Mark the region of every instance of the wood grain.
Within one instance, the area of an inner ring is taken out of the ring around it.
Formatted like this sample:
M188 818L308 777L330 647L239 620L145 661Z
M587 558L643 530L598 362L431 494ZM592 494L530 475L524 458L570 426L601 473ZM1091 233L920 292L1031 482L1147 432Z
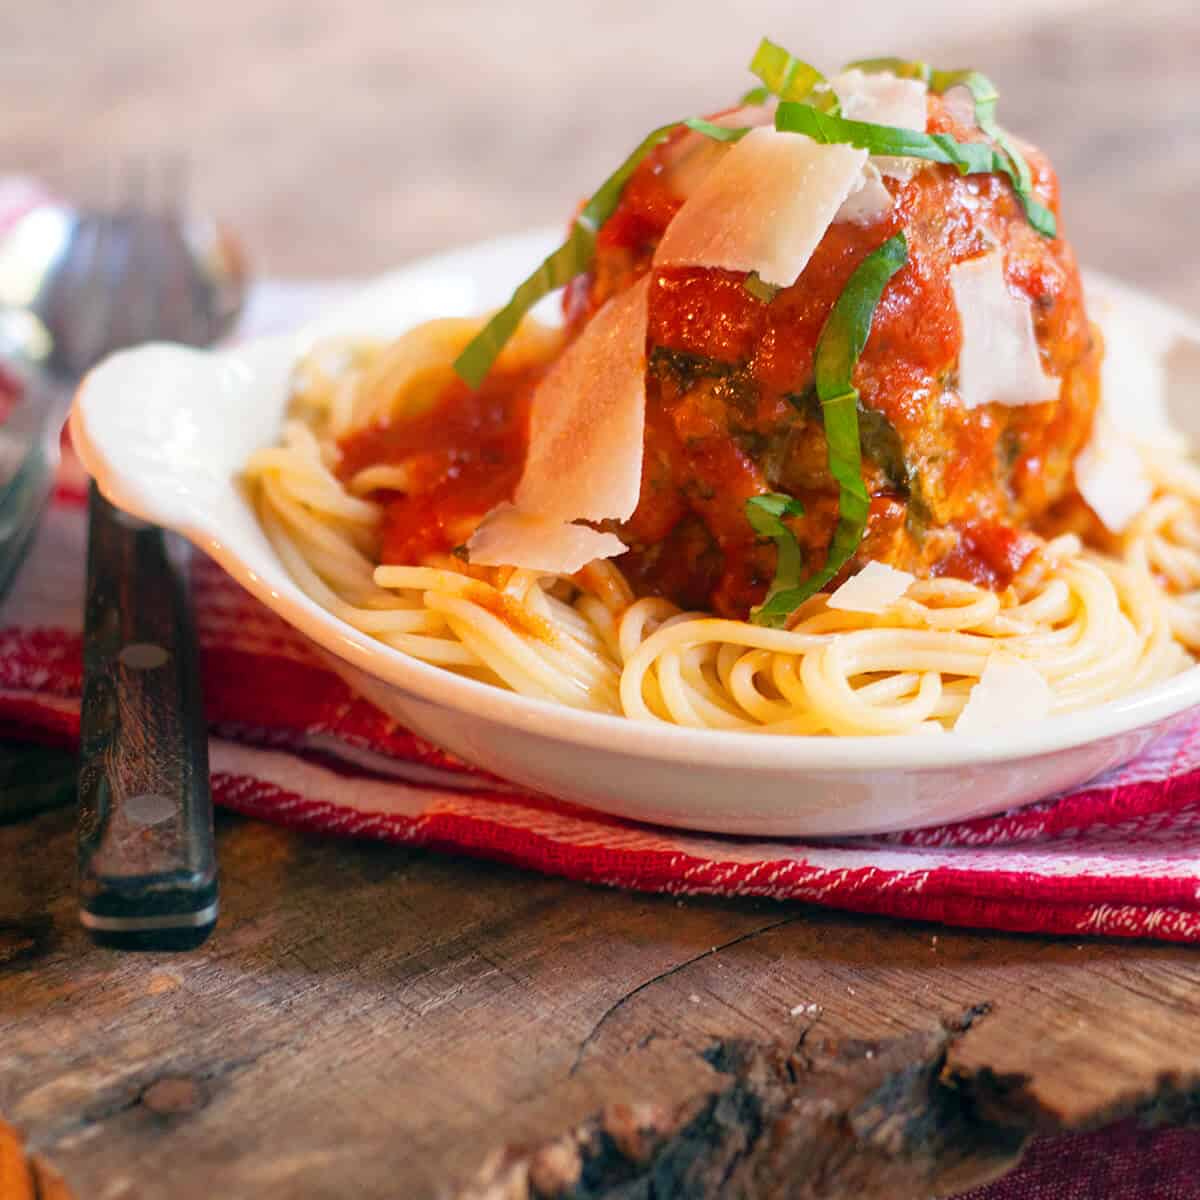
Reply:
M577 886L497 866L361 843L322 841L226 817L218 823L225 911L214 939L195 955L128 957L90 947L74 920L71 813L57 810L0 827L0 1110L86 1200L418 1198L512 1187L549 1196L586 1157L601 1179L698 1147L709 1181L740 1179L746 1194L892 1195L965 1186L1006 1164L1029 1133L1091 1125L1131 1111L1183 1120L1200 1106L1200 962L1191 948L986 935L760 902L678 901ZM501 22L487 5L396 6L379 0L245 0L234 6L112 0L100 22L79 2L0 7L0 161L77 182L97 155L179 138L191 148L201 193L236 220L263 265L289 272L372 270L415 252L559 217L625 146L665 114L719 101L745 50L722 23L687 19L693 5L509 6ZM821 57L890 47L987 68L1002 82L1007 123L1048 146L1063 174L1067 225L1084 258L1200 308L1193 207L1200 179L1200 19L1191 3L1005 5L1003 12L938 0L888 7L846 0ZM822 1184L804 1157L824 1116L875 1113L826 1165ZM803 44L813 8L756 0L745 23ZM965 40L1000 15L1008 26L970 45Z
M0 1109L82 1194L112 1198L427 1196L477 1180L499 1148L543 1144L620 1103L671 1113L720 1089L723 1080L704 1053L739 1038L782 1049L858 1038L889 1048L906 1069L930 1061L930 1043L984 1005L991 1009L946 1047L938 1071L977 1107L980 1153L956 1178L994 1167L987 1140L1001 1130L1031 1131L1089 1124L1150 1105L1186 1107L1200 1094L1200 1010L1195 953L1191 949L974 934L759 902L681 901L575 886L501 867L363 843L336 843L227 817L218 831L226 909L214 939L198 955L132 957L90 947L76 926L70 884L70 814L56 812L0 830L0 860L17 866L0 884L0 928L24 948L0 967Z
M579 1200L593 1196L777 1197L781 1200L842 1197L947 1195L1005 1174L1018 1158L1027 1132L1021 1125L984 1121L959 1081L945 1078L946 1048L985 1014L973 1010L951 1026L884 1040L848 1039L836 1045L816 1046L806 1037L791 1051L743 1041L716 1041L704 1055L721 1078L710 1091L672 1111L653 1105L610 1105L581 1126L527 1150L509 1148L489 1159L460 1200Z

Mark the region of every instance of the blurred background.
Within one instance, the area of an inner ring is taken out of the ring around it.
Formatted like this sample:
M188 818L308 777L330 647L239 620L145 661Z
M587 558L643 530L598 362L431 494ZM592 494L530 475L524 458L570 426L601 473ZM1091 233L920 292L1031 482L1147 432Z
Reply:
M1200 10L1193 0L1006 0L1004 4L943 0L760 0L724 5L682 0L530 0L502 5L484 0L33 0L0 0L0 175L21 170L69 191L105 158L170 146L187 150L196 196L240 233L258 271L277 276L340 276L373 273L423 253L494 234L566 219L573 207L650 128L668 119L723 106L748 85L744 66L763 32L821 65L836 66L849 57L892 53L985 70L1001 85L1001 121L1049 150L1063 176L1066 226L1084 259L1200 309L1200 82Z

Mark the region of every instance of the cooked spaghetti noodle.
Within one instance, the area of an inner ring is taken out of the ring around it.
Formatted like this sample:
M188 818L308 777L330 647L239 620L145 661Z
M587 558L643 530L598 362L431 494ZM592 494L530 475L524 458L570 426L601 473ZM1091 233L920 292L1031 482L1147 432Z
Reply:
M404 482L373 467L343 482L335 473L338 440L360 421L428 402L428 381L447 365L444 329L421 328L388 347L366 344L324 345L300 364L281 445L258 452L246 466L264 530L302 590L350 625L411 656L520 693L585 709L702 728L798 734L895 734L952 727L989 660L998 651L1033 664L1051 686L1054 712L1088 707L1163 679L1188 663L1183 647L1200 650L1200 472L1186 463L1156 461L1157 496L1128 533L1121 559L1087 550L1073 534L1047 542L1004 592L949 577L919 580L881 615L831 610L822 594L807 601L785 630L682 611L662 597L637 598L616 564L598 560L571 577L471 565L452 555L420 566L378 565L382 506L363 496ZM556 335L529 324L508 349L510 366L553 353Z

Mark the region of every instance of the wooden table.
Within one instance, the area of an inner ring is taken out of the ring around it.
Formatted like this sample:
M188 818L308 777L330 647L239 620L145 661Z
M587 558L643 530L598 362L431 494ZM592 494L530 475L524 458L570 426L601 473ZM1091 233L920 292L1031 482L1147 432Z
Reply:
M1188 947L1015 937L832 914L808 906L634 896L445 856L312 838L224 815L218 820L225 914L204 950L188 956L125 956L90 948L74 921L71 816L66 808L0 827L0 1110L86 1200L548 1195L586 1159L588 1196L609 1195L657 1147L661 1195L921 1195L955 1191L1012 1163L1029 1133L1103 1123L1136 1111L1182 1121L1200 1103L1200 960ZM512 128L520 103L483 103L471 89L505 84L476 31L462 42L449 36L464 14L442 9L419 17L420 41L373 27L386 5L360 5L360 21L340 25L332 3L188 6L192 52L177 77L154 58L165 14L186 7L113 2L142 23L124 31L75 29L76 44L98 37L109 57L78 59L76 80L0 30L0 66L34 98L0 121L0 160L46 170L75 146L183 127L209 154L205 190L224 199L270 265L295 271L363 269L424 246L555 216L614 153L663 112L675 112L688 75L709 82L714 74L696 60L651 69L661 47L646 43L632 64L617 53L621 11L565 63L533 59L528 87L544 119ZM1200 181L1200 20L1183 0L1093 6L1029 20L971 50L953 47L958 25L938 38L939 59L971 61L992 71L1004 84L1004 116L1056 154L1067 192L1067 225L1084 258L1200 308L1194 214ZM339 136L310 146L295 128L266 149L264 112L294 98L296 118ZM843 3L832 57L852 49L861 26ZM642 92L606 96L604 78L651 75ZM426 124L446 135L434 150L410 150ZM534 38L537 22L526 9L513 38ZM549 193L533 177L536 162L554 164ZM29 8L48 37L54 4ZM16 1161L0 1128L0 1192L6 1163ZM126 75L142 76L149 101L140 105ZM216 31L228 22L234 36L215 55ZM700 39L720 58L725 34ZM581 71L595 42L595 77ZM218 154L216 130L236 142Z

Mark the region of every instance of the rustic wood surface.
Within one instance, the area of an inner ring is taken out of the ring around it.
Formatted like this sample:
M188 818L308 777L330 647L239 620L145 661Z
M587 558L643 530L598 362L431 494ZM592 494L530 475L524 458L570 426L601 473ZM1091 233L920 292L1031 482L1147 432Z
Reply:
M1007 1168L1030 1132L1094 1125L1134 1111L1180 1121L1200 1109L1200 960L1190 948L979 934L762 902L686 901L601 890L424 852L310 838L224 815L218 823L225 909L217 934L195 955L131 957L91 948L75 923L70 809L30 817L23 790L0 828L0 1111L25 1140L0 1124L0 1175L32 1197L63 1194L56 1167L81 1200L291 1199L549 1195L565 1186L597 1198L618 1180L644 1179L650 1156L676 1194L915 1196L954 1191ZM198 187L230 215L269 268L292 273L372 270L417 251L558 216L612 156L663 115L694 107L696 90L715 101L759 26L809 46L796 5L754 3L754 21L687 21L684 51L665 55L666 34L693 5L554 6L416 5L270 0L188 6L119 0L103 5L0 5L0 161L73 182L96 155L181 134L194 148ZM1190 3L1005 5L1007 27L967 45L986 25L981 8L932 0L882 11L853 0L821 27L829 58L893 47L984 66L1004 84L1006 120L1054 152L1068 193L1067 224L1084 258L1200 308L1195 206L1200 182L1200 19Z

